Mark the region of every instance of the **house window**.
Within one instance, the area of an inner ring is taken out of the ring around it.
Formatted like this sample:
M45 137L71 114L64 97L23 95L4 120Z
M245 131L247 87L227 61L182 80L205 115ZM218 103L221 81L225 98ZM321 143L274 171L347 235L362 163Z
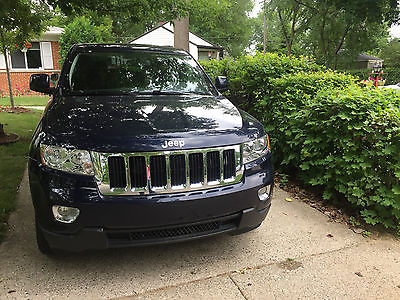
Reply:
M25 53L19 50L11 54L11 65L13 69L38 69L42 68L42 61L40 47L40 43L38 42L31 42L32 48L28 49Z

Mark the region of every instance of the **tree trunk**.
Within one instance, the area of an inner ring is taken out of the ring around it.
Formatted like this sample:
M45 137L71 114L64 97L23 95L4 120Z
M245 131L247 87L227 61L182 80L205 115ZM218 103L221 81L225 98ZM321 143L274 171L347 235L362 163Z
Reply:
M5 133L3 128L3 124L0 123L0 138L5 136Z
M334 56L334 64L333 69L336 70L337 68L337 57L340 50L341 50L344 43L346 37L351 27L350 25L347 25L343 34L335 51Z
M263 16L264 14L263 19L264 19L263 22L263 52L265 55L266 51L266 9L265 4L266 0L264 0L263 5Z
M14 109L14 101L13 97L11 81L10 76L9 66L7 57L7 53L5 45L4 37L2 31L0 34L2 49L1 49L5 59L6 66L6 70L8 83L10 100L11 104L11 108Z
M10 98L11 108L14 109L14 102L12 88L10 74L8 62L6 55L5 54L6 69L8 84L9 90L9 94Z
M281 11L279 8L277 9L280 22L281 26L281 28L283 35L284 36L287 49L288 56L290 56L291 48L291 47L287 31L286 30L285 25L281 12Z
M321 47L322 53L324 57L324 59L326 59L327 53L325 39L325 34L326 18L328 11L327 9L323 15L323 17L322 24L320 30L320 35Z
M296 27L297 17L300 6L301 5L297 4L296 5L293 10L293 15L291 28L290 39L290 45L289 43L290 49L289 47L288 52L289 56L291 55L292 51L292 49L294 38L296 31Z

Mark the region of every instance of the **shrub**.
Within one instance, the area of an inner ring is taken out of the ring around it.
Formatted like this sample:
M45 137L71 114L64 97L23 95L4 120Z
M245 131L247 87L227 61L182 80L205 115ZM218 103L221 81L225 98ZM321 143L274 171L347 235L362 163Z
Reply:
M357 78L361 81L362 80L368 80L371 76L372 70L370 69L355 69L351 70L346 70L340 71L346 74L351 75Z
M322 188L324 199L334 199L339 202L346 201L359 210L366 221L371 224L381 223L388 228L396 228L400 232L400 95L392 91L362 88L355 83L359 80L352 76L323 69L300 58L290 58L267 54L264 59L259 55L253 58L247 57L235 61L209 62L203 65L215 75L228 75L231 85L231 90L228 96L239 96L241 105L262 121L271 138L276 167L284 168L305 183ZM254 102L246 102L246 98Z
M366 221L372 224L380 223L389 228L397 227L400 231L400 96L392 92L364 89L354 86L345 89L320 91L315 98L298 110L294 121L289 120L293 138L291 148L295 158L284 161L296 167L300 177L303 181L312 185L318 185L324 188L324 198L328 199L342 195L353 205L359 207Z
M396 68L385 68L383 69L384 73L383 78L387 80L386 81L385 85L391 85L396 84L400 82L400 66Z
M383 70L384 73L382 77L385 81L385 85L389 85L396 84L400 82L400 66L399 68L395 67L385 67ZM355 69L353 70L344 70L343 72L347 74L352 75L355 77L359 78L361 80L366 80L370 77L370 73L373 71L369 69Z
M258 52L255 56L244 56L236 60L229 58L219 61L214 60L201 62L206 71L212 79L219 75L228 76L230 87L229 92L225 94L236 104L245 109L251 111L256 100L261 98L273 88L271 84L272 80L283 76L301 71L316 71L325 69L318 65L313 61L305 57L288 57L282 54L270 53L263 54Z
M256 103L252 112L258 119L262 121L266 129L270 133L272 143L277 148L274 152L274 161L279 164L295 166L295 163L288 164L288 160L293 156L296 150L291 148L295 135L292 121L298 117L298 112L309 104L321 90L331 90L344 88L353 84L356 79L354 77L331 71L323 72L321 71L312 73L301 72L272 80L271 85L273 88L263 98ZM289 156L285 155L289 152Z
M323 188L323 199L345 199L360 210L366 222L373 224L380 223L387 227L400 229L400 95L391 91L363 89L351 83L353 77L332 73L323 74L298 74L275 80L274 98L268 97L263 101L258 102L258 109L266 127L275 135L275 154L283 166L290 170L305 183Z

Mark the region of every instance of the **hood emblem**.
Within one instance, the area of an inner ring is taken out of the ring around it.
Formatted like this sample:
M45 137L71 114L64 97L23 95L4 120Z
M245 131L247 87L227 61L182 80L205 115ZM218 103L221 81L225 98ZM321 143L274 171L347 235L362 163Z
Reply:
M184 147L185 143L183 140L167 140L169 141L164 141L164 144L163 142L161 146L164 150L165 149L169 147L180 147L180 148Z

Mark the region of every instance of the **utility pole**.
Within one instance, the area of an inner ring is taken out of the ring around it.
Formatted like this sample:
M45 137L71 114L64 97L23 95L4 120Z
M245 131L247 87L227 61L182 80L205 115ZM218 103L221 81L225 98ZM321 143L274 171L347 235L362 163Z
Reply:
M178 49L182 49L188 51L189 51L189 14L184 18L182 18L174 20L174 47Z
M264 36L263 37L263 52L265 55L266 51L266 15L265 6L266 0L264 0L263 3L263 13L264 17L263 32Z

